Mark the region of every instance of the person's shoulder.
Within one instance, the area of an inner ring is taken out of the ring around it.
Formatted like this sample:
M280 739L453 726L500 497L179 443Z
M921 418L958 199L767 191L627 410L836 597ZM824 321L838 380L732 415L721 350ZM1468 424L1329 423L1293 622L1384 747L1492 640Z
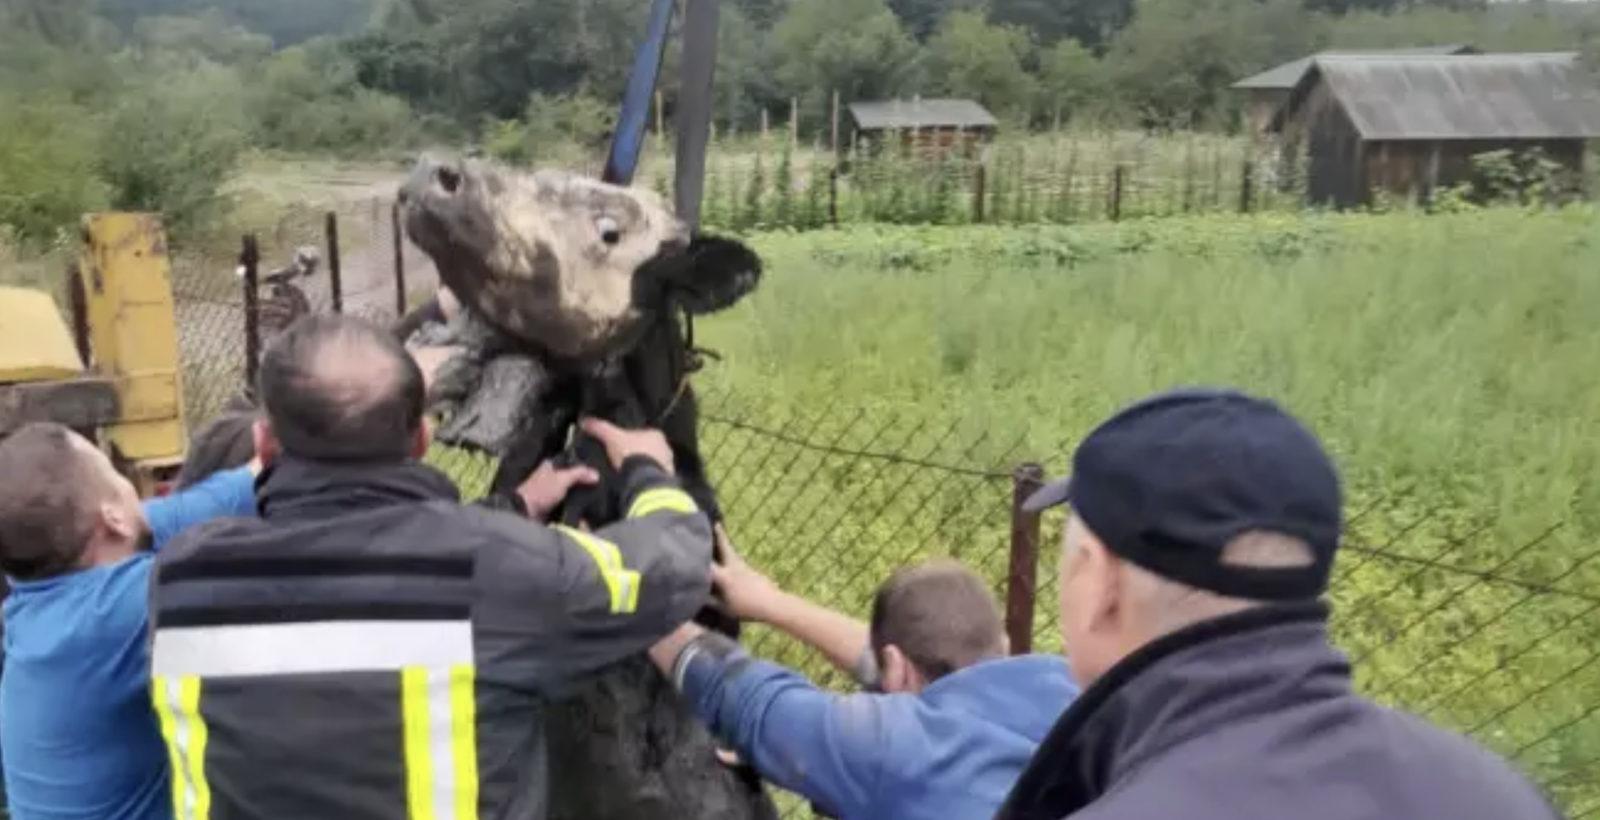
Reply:
M1532 781L1507 760L1466 735L1441 727L1410 713L1375 705L1374 709L1381 710L1390 726L1390 735L1411 748L1408 757L1418 768L1417 776L1432 780L1434 788L1481 806L1488 806L1498 802L1508 807L1520 807L1518 817L1536 818L1557 816L1545 797Z
M189 561L209 547L228 542L238 537L259 531L266 526L262 519L251 517L223 517L201 522L185 529L175 536L153 555L154 562L159 568Z

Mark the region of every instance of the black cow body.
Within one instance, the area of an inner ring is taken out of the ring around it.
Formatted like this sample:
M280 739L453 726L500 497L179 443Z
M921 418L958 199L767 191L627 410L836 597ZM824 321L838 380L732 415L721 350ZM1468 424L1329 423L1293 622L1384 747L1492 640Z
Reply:
M423 162L401 195L408 207L408 233L434 258L442 277L466 309L447 325L407 319L414 343L449 345L465 349L436 377L432 398L445 417L436 437L442 442L484 451L501 459L492 489L510 491L543 461L590 465L603 476L599 486L574 490L557 514L565 523L602 526L623 516L612 469L600 445L577 430L576 420L589 415L629 428L652 427L662 430L673 450L677 472L687 492L717 521L722 516L698 446L698 407L688 381L697 361L682 318L726 308L756 287L761 260L738 242L690 236L646 194L550 174L533 174ZM561 820L650 820L679 817L742 820L776 818L776 811L752 772L727 768L715 758L715 742L643 656L621 662L584 683L571 698L550 705L551 819ZM626 266L627 315L610 316L572 295L592 290L583 276L614 277ZM697 620L731 636L739 631L710 598ZM523 266L505 270L508 258Z

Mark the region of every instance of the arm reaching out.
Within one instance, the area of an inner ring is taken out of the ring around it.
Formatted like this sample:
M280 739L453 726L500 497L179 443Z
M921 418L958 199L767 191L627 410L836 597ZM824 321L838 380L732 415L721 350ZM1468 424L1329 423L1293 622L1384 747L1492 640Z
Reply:
M834 666L865 686L877 684L877 664L870 645L870 633L867 623L784 591L769 578L750 566L735 550L726 532L719 525L716 536L725 563L711 566L713 582L723 595L734 617L764 623L780 630L816 649Z

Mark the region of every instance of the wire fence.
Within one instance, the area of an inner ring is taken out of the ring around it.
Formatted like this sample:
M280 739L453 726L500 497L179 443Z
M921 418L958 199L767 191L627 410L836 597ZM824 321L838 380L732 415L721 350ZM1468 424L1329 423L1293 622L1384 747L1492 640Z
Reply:
M1558 526L1503 544L1489 524L1422 508L1403 491L1375 495L1355 505L1330 595L1335 610L1334 635L1353 660L1361 691L1467 733L1513 760L1540 783L1573 820L1600 818L1600 594L1600 549L1577 554ZM1005 605L1014 648L1050 652L1061 649L1056 601L1058 520L1027 517L1016 506L1041 476L1024 441L977 425L833 407L752 412L729 394L702 401L702 449L740 552L785 588L863 617L878 584L900 566L934 557L956 558L983 574ZM179 260L174 275L188 422L195 427L215 414L244 386L248 370L245 289L235 261ZM396 235L388 203L378 202L335 213L341 276L308 280L304 290L315 311L333 309L336 280L342 309L386 322L398 316L405 296L431 287L431 270ZM328 248L329 214L307 212L256 238L263 271L308 243ZM850 682L786 636L753 625L745 641L756 654L805 670L826 687L847 688ZM485 457L439 449L429 458L456 479L468 497L482 493L496 465ZM787 800L791 816L805 808Z
M1332 583L1333 633L1355 666L1360 691L1470 735L1509 758L1540 783L1571 820L1600 816L1600 595L1600 549L1577 555L1555 538L1557 526L1510 545L1495 542L1487 522L1447 523L1434 511L1414 509L1404 492L1368 500L1350 512L1347 540ZM877 585L900 566L934 557L954 557L982 573L1006 607L1015 646L1020 627L1036 652L1061 651L1056 601L1058 518L1041 522L1018 511L1016 501L1036 485L1037 475L1023 460L1022 444L959 424L936 424L920 418L822 408L767 422L741 415L732 399L713 397L702 416L702 445L736 544L747 559L788 590L865 618ZM802 669L824 686L847 689L851 683L804 647L771 630L753 627L745 641L756 654ZM470 488L481 488L493 464L455 454L437 461Z
M288 267L301 249L314 249L320 260L315 272L288 285L303 296L310 312L340 311L387 324L397 319L416 294L431 292L437 279L430 260L404 238L390 199L351 201L334 210L297 210L283 215L271 229L246 236L237 256L183 254L173 259L172 277L181 357L184 367L184 405L190 423L201 422L219 413L250 381L251 364L274 331L270 320L252 322L246 305L254 291L259 320L273 315L274 288L266 281L271 273ZM254 266L246 258L245 247L254 244Z

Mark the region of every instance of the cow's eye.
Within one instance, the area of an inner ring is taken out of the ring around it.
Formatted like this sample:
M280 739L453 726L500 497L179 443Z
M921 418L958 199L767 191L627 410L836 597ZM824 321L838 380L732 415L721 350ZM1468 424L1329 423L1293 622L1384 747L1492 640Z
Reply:
M605 244L614 246L621 241L621 231L620 227L614 218L607 216L602 216L597 218L595 225L600 238Z

